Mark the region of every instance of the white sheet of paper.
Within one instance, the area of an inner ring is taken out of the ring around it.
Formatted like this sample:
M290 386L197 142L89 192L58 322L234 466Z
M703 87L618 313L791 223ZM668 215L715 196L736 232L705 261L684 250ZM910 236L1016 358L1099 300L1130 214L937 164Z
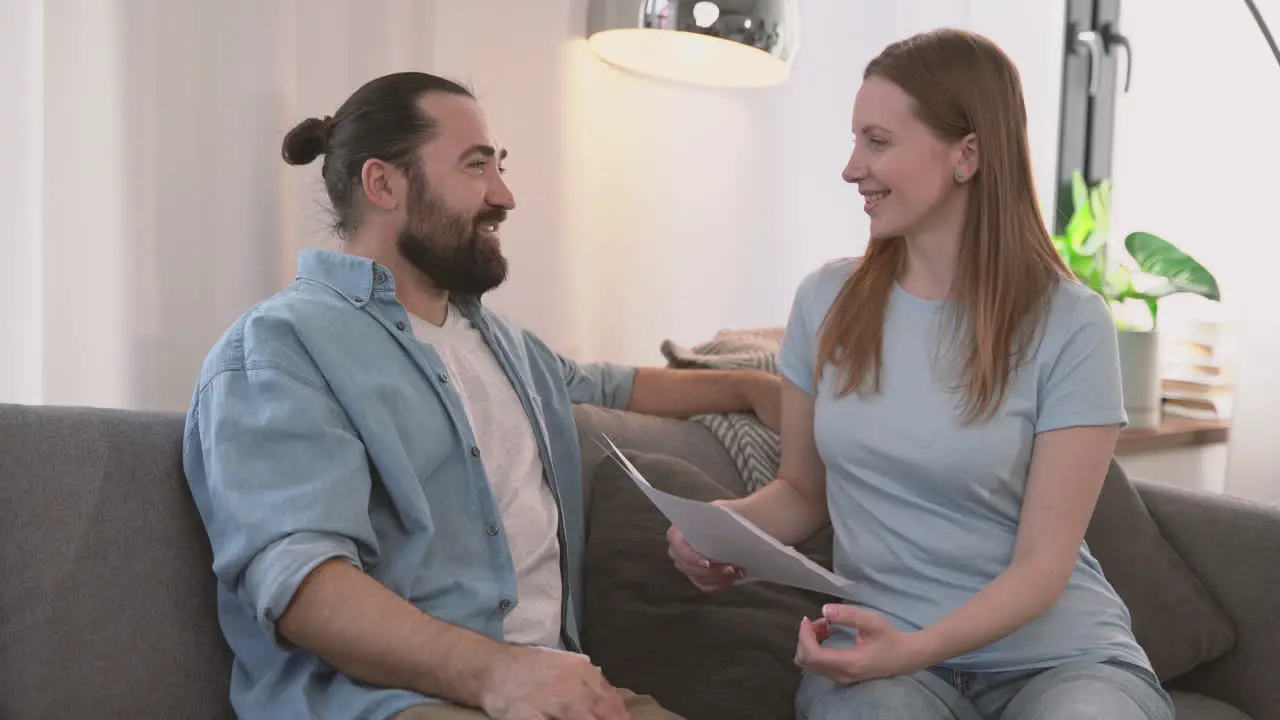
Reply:
M852 601L854 583L827 570L792 548L783 544L732 510L720 506L679 497L654 488L618 449L608 437L604 436L610 453L652 502L684 536L687 542L702 555L716 562L730 564L743 569L745 576L742 581L767 581L828 594Z

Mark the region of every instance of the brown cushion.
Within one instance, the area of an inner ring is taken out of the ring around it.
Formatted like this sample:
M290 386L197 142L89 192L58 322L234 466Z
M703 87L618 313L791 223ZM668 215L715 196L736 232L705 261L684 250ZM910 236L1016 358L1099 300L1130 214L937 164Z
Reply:
M1129 607L1135 636L1148 655L1159 678L1164 682L1181 675L1226 653L1236 641L1234 626L1205 587L1163 537L1141 498L1118 464L1113 461L1085 539L1089 549L1098 560L1107 579Z
M667 555L667 520L611 458L599 465L595 479L585 560L584 643L587 652L615 685L653 696L669 710L691 720L703 718L768 719L792 717L799 672L792 661L801 617L818 617L827 596L769 583L752 583L705 595L673 567ZM729 493L692 465L668 456L627 452L627 457L656 488L684 497L706 501L729 497ZM831 535L828 529L796 548L821 565L830 569Z

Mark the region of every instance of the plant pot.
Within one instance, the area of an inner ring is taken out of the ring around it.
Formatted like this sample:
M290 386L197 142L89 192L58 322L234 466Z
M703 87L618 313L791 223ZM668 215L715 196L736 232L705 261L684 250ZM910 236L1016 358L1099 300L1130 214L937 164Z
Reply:
M1162 415L1162 388L1160 368L1159 337L1156 331L1119 330L1118 335L1119 355L1124 407L1129 419L1129 428L1149 428L1159 426Z

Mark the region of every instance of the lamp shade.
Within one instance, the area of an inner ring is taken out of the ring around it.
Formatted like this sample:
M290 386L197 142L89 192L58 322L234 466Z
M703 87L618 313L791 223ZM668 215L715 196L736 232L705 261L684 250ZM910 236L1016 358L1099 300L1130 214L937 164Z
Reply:
M590 0L588 15L588 43L595 55L611 65L650 77L687 83L725 87L763 87L787 81L798 47L798 0Z

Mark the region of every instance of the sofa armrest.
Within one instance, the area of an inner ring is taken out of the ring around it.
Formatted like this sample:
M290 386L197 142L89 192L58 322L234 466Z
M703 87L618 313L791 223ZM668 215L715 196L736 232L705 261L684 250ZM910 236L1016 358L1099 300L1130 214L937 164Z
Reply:
M1170 682L1172 687L1197 692L1231 704L1255 718L1270 717L1280 703L1280 589L1280 509L1233 498L1144 481L1134 482L1162 534L1211 592L1237 630L1237 643L1226 655Z

